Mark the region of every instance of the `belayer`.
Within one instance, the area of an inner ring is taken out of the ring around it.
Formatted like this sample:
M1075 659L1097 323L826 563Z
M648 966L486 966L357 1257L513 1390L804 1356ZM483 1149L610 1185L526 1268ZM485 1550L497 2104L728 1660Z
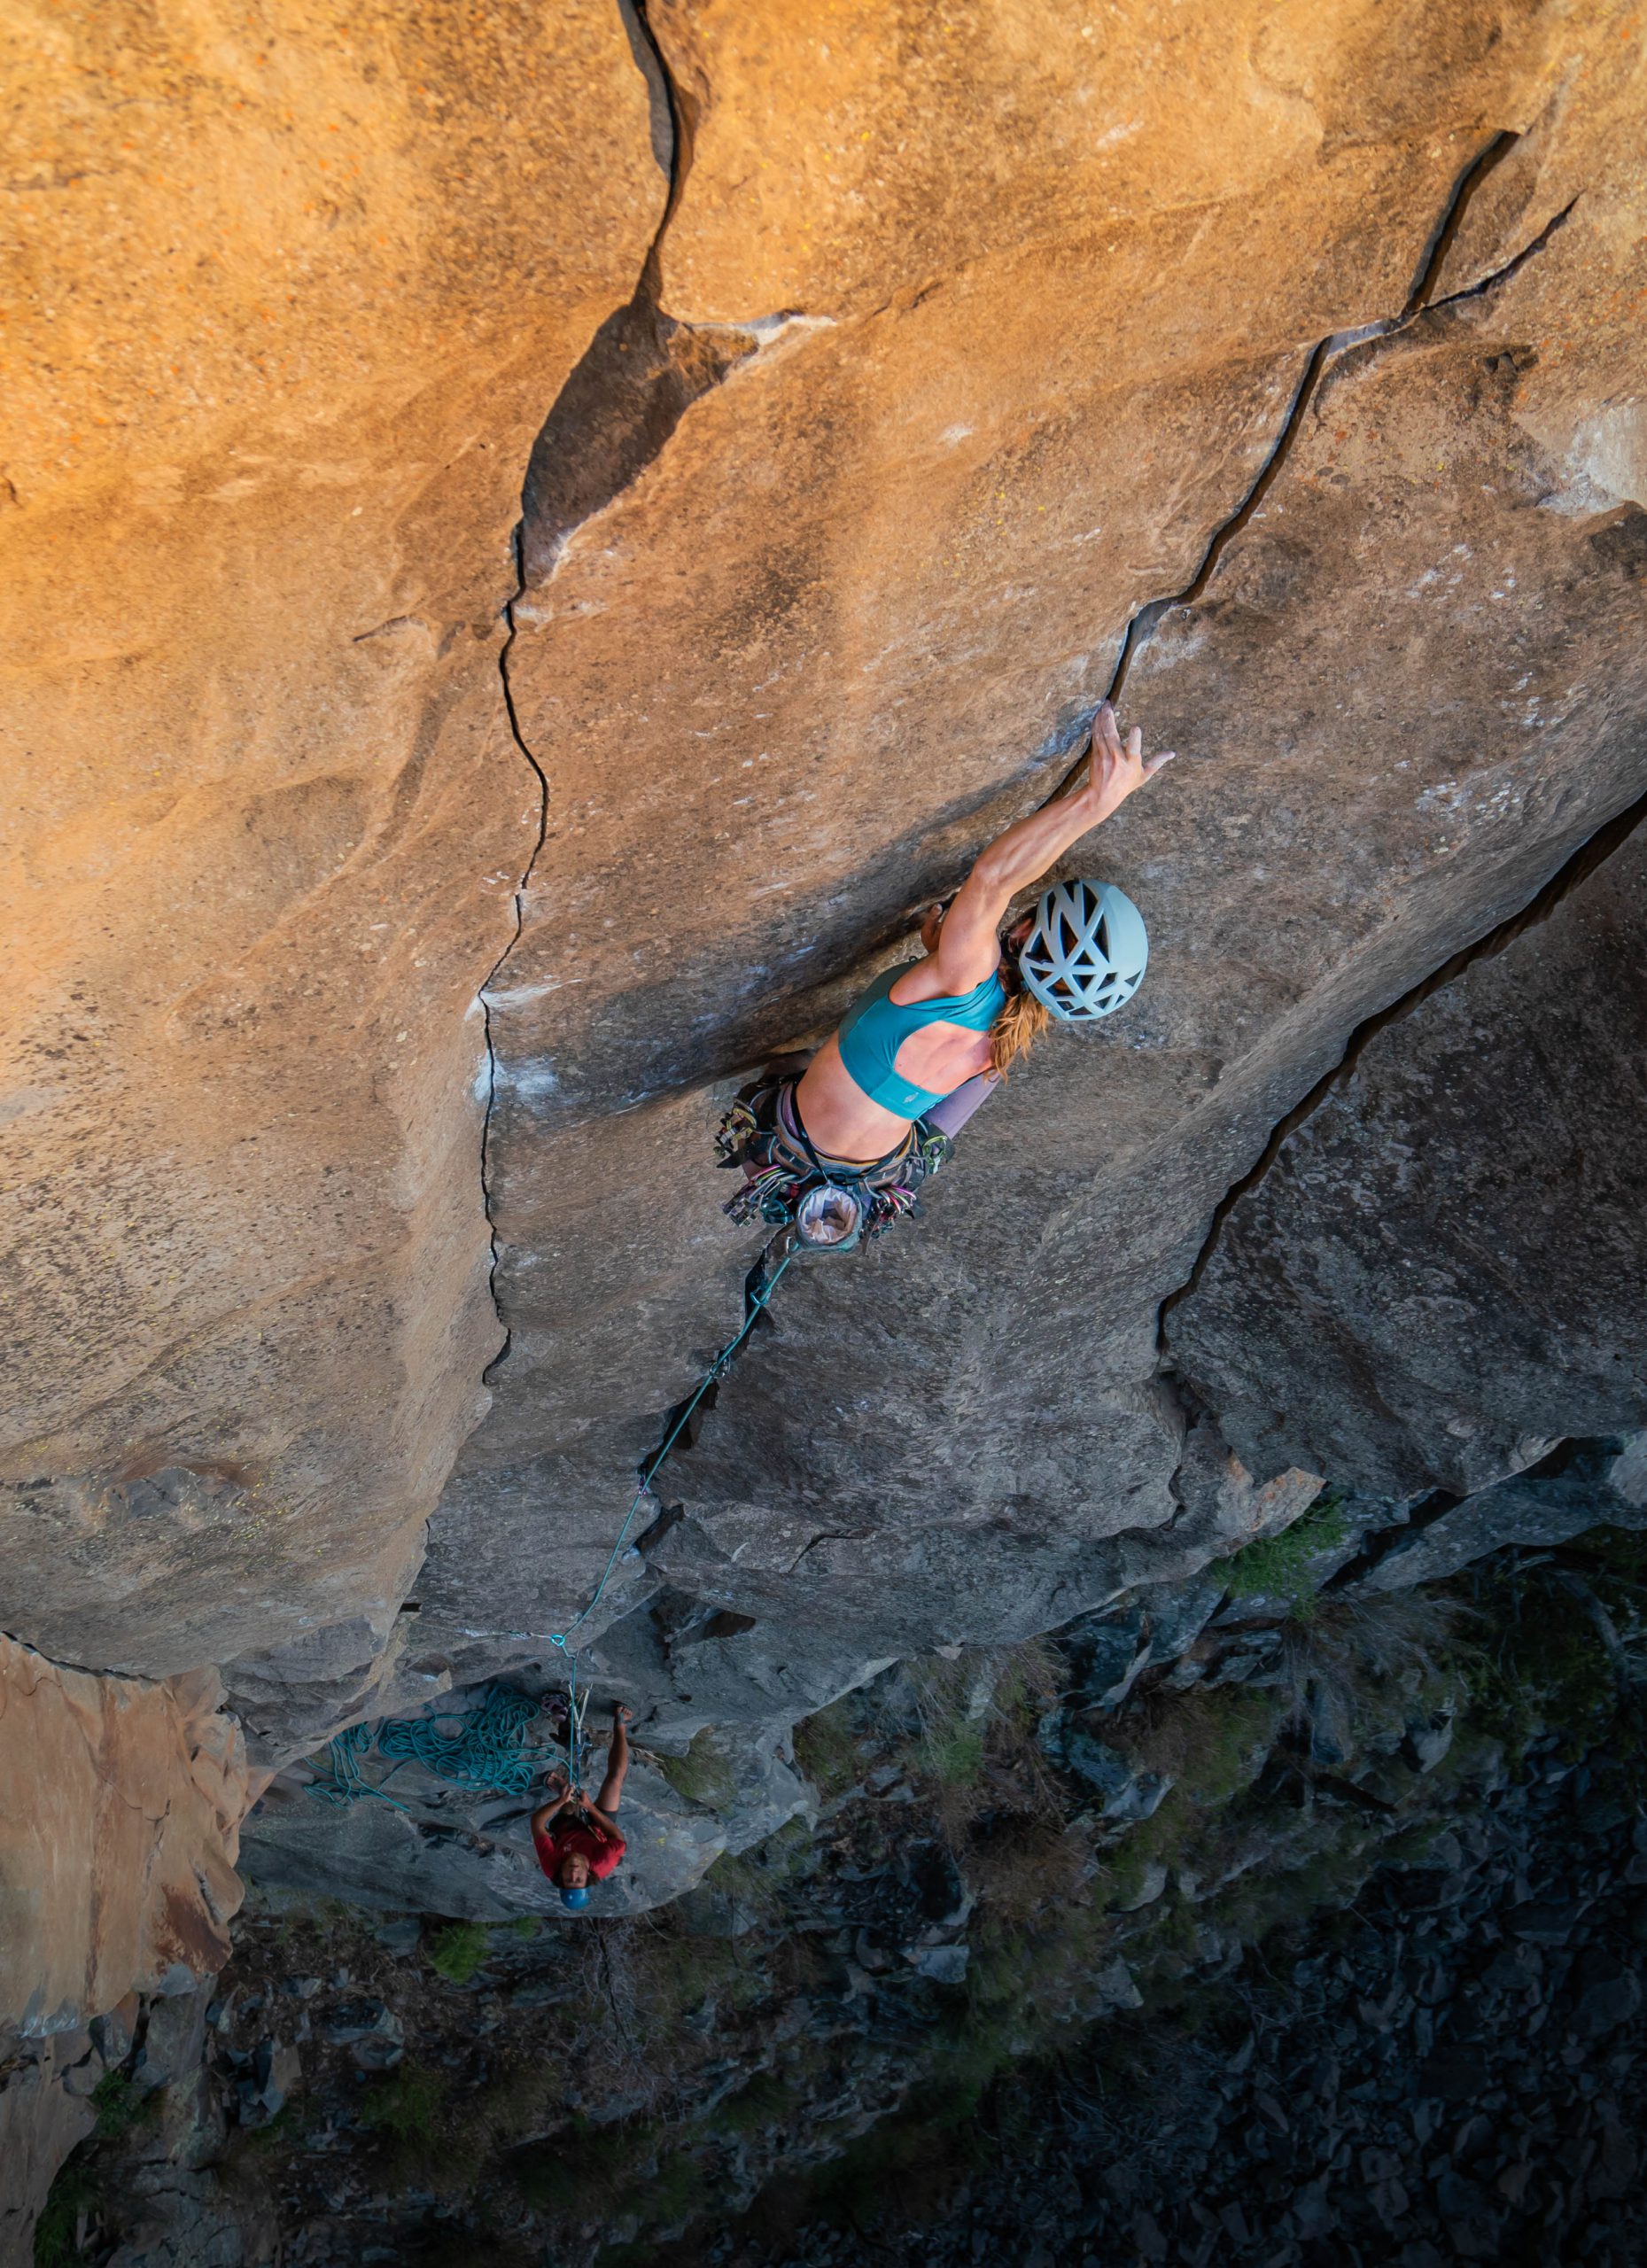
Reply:
M851 1008L836 1033L807 1063L792 1057L743 1089L724 1118L716 1141L722 1166L742 1168L746 1184L724 1208L735 1219L791 1224L798 1242L812 1249L848 1250L912 1209L918 1188L948 1157L952 1138L1053 1019L1079 1023L1107 1014L1131 997L1143 975L1148 946L1141 915L1114 886L1080 880L1046 889L1034 911L1002 929L1012 900L1171 759L1171 750L1146 760L1137 727L1122 742L1111 704L1103 703L1093 722L1089 773L1084 786L1013 825L982 854L948 908L931 907L920 930L924 958L884 970Z
M616 1822L630 1757L626 1727L633 1713L615 1701L606 1773L593 1805L563 1771L547 1775L550 1800L532 1814L530 1830L541 1870L559 1887L563 1906L580 1911L589 1904L589 1883L604 1879L615 1871L625 1853L626 1843Z

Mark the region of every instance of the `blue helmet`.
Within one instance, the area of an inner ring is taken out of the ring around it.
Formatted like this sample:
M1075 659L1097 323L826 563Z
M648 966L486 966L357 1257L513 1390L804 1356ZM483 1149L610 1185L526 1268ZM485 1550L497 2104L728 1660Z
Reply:
M561 1896L563 1906L571 1911L580 1911L587 1907L590 1893L586 1886L567 1886L561 1889Z
M1053 885L1041 897L1029 936L1019 955L1019 967L1029 990L1062 1021L1086 1021L1111 1014L1132 997L1142 979L1147 959L1147 940L1143 919L1131 901L1112 884L1080 880Z

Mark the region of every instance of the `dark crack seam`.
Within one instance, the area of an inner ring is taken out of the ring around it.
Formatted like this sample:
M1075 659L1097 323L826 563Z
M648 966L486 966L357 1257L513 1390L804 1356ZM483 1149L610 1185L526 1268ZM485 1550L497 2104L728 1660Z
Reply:
M1166 1332L1170 1313L1199 1286L1234 1207L1266 1177L1287 1140L1335 1090L1348 1081L1367 1045L1388 1027L1402 1021L1474 965L1499 955L1529 930L1542 924L1647 820L1646 792L1588 836L1523 907L1449 957L1394 1002L1364 1019L1353 1029L1339 1060L1276 1124L1255 1163L1231 1185L1216 1207L1206 1238L1186 1280L1163 1300L1160 1312L1159 1345L1163 1361L1170 1362Z
M513 1334L498 1294L498 1276L501 1260L493 1191L492 1146L493 1120L497 1106L499 1062L488 995L524 935L527 889L547 840L550 791L548 774L522 731L509 673L510 656L518 632L517 610L527 591L524 510L510 536L517 586L501 610L507 632L497 656L502 696L511 737L538 784L538 822L535 836L515 891L515 923L509 939L478 990L486 1059L486 1086L480 1147L480 1183L489 1239L488 1293L503 1333L501 1344L482 1370L482 1382L487 1385L511 1352ZM669 183L664 208L642 261L641 277L656 273L662 241L677 207L689 157L681 104L663 53L646 19L644 0L618 0L626 35L637 35L651 55L668 111L670 128Z
M1137 655L1170 610L1192 603L1204 593L1228 545L1251 521L1289 458L1329 365L1356 346L1391 338L1407 330L1431 306L1433 291L1476 192L1521 138L1516 132L1498 132L1459 176L1428 243L1416 279L1400 315L1326 335L1310 350L1279 431L1255 478L1233 511L1213 531L1192 579L1176 593L1146 602L1130 617L1105 699L1118 702ZM1547 244L1573 210L1571 202L1512 260L1472 286L1436 304L1441 307L1480 296L1510 278ZM1072 789L1087 759L1086 742L1047 801L1054 801Z
M1249 490L1233 513L1213 532L1193 578L1177 595L1149 602L1131 617L1106 698L1117 701L1136 654L1173 607L1192 603L1204 592L1228 543L1250 522L1289 456L1328 365L1356 345L1379 343L1404 332L1426 312L1475 193L1521 137L1508 130L1497 133L1459 176L1430 242L1401 315L1324 337L1310 353L1278 438ZM1366 1042L1473 961L1496 952L1550 911L1592 867L1586 856L1606 838L1593 864L1610 853L1638 823L1643 807L1634 805L1622 819L1606 823L1519 914L1451 959L1398 1001L1354 1029L1340 1060L1277 1125L1258 1161L1221 1199L1188 1279L1163 1301L1158 1313L1158 1383L1174 1397L1192 1424L1200 1408L1191 1409L1166 1344L1171 1310L1198 1285L1235 1203L1262 1177L1291 1132L1314 1110L1338 1080L1348 1075ZM1518 274L1564 226L1578 201L1576 195L1511 259L1472 284L1433 304L1436 311L1484 296ZM1073 788L1087 757L1084 748L1048 801ZM1182 1509L1176 1468L1169 1487Z
M1167 1340L1169 1315L1200 1283L1232 1209L1267 1174L1289 1137L1353 1071L1364 1048L1380 1031L1409 1014L1477 961L1495 957L1529 928L1540 924L1647 819L1646 795L1595 830L1521 910L1449 958L1406 993L1354 1028L1340 1058L1277 1123L1255 1164L1228 1189L1215 1208L1206 1238L1185 1281L1164 1299L1159 1311L1157 1344L1162 1379L1170 1386L1177 1379ZM1399 322L1377 337L1390 337L1426 310L1427 298L1464 219L1468 198L1519 137L1498 136L1460 181L1449 217L1438 231L1419 282ZM1483 296L1519 272L1565 225L1579 200L1575 195L1513 258L1474 284L1435 304L1438 310ZM1249 500L1214 540L1220 549L1239 522L1251 517ZM1297 403L1277 448L1284 452L1300 412ZM1259 480L1267 485L1273 457ZM1300 392L1312 391L1308 374Z
M515 610L525 590L522 524L517 523L511 536L517 586L502 610L507 633L499 650L498 664L505 711L513 742L535 777L538 793L537 831L514 893L515 916L511 935L478 990L487 1062L486 1091L480 1145L480 1180L489 1239L488 1292L503 1332L502 1343L483 1369L482 1382L489 1384L495 1369L507 1359L512 1347L512 1330L503 1313L497 1282L501 1259L492 1177L492 1137L498 1091L498 1058L488 993L518 944L524 931L527 889L547 837L549 799L548 777L522 734L509 677L509 661L517 632Z
M1491 272L1478 282L1433 303L1434 313L1483 296L1515 276L1536 255L1541 252L1569 219L1580 198L1576 193L1565 206L1558 211L1529 243L1502 267Z

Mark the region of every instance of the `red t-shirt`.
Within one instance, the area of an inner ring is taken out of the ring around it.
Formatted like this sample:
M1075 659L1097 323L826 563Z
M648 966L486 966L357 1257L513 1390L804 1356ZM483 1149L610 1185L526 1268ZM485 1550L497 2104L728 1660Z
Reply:
M568 1857L579 1853L587 1859L592 1879L604 1879L613 1873L625 1854L626 1844L622 1836L606 1832L594 1826L572 1825L553 1832L540 1832L534 1836L534 1845L541 1869L552 1880L557 1880L559 1869Z

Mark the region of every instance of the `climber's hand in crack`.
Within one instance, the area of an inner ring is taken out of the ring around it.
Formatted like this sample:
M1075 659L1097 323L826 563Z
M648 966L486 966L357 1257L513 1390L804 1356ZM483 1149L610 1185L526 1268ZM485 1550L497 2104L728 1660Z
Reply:
M1106 700L1099 707L1092 727L1088 779L1079 794L1094 813L1090 824L1099 824L1173 758L1176 751L1162 751L1147 759L1144 758L1142 729L1132 726L1123 743L1113 706Z

